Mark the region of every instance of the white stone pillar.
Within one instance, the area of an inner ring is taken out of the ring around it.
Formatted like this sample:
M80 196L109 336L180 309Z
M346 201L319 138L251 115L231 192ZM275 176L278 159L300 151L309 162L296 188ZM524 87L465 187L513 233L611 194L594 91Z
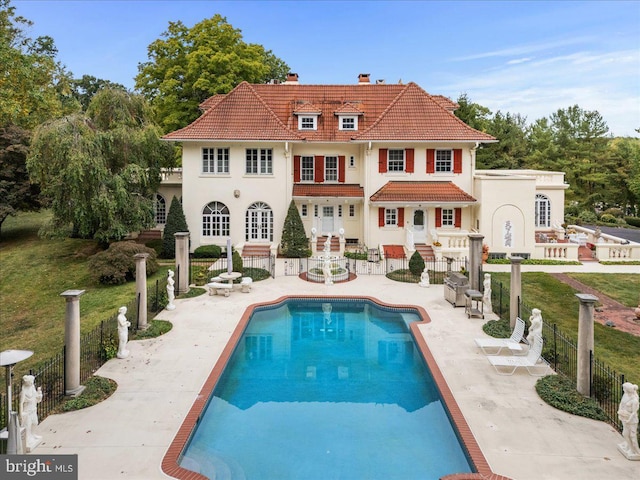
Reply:
M470 289L474 290L481 291L482 280L481 279L482 251L482 242L484 238L483 234L472 233L468 235L469 241L469 252L470 256L469 261L469 271Z
M66 298L65 333L65 395L71 396L75 396L79 394L84 390L84 386L80 386L80 315L79 298L86 290L67 290L60 295Z
M577 360L577 391L586 397L590 395L591 376L590 361L590 354L594 349L594 304L599 300L596 296L589 294L576 294L580 302L578 333Z
M522 295L521 274L521 264L523 257L513 256L510 258L511 264L510 287L510 328L512 332L516 324L516 318L518 317L519 301Z
M148 325L147 312L147 303L146 260L150 255L147 253L136 253L134 257L136 264L136 296L139 300L138 305L138 329L143 330L147 329Z
M178 293L181 294L188 292L189 288L189 232L178 232L174 234L176 240L175 249L176 268L179 276L178 281Z

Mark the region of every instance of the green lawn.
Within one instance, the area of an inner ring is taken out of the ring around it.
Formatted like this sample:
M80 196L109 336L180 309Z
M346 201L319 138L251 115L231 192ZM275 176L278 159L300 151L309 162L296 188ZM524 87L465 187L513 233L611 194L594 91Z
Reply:
M577 340L579 309L579 302L575 294L580 293L546 273L532 273L524 272L522 278L523 302L532 308L539 308L546 323L557 324L558 328L575 341ZM640 338L618 330L595 323L594 328L594 345L596 357L607 364L618 373L624 373L626 378L636 384L640 381ZM598 289L608 296L619 299L620 292L626 292L631 287L637 293L639 289L640 275L628 274L575 274L577 279ZM510 273L492 273L492 279L503 282L508 289ZM598 286L594 285L597 277Z
M64 343L65 299L59 295L67 289L86 290L80 299L81 333L89 331L135 297L135 281L119 286L102 286L91 282L86 264L87 258L99 250L94 241L75 239L42 239L37 236L38 229L48 214L27 213L14 217L9 217L2 226L2 236L0 240L0 326L0 351L8 349L19 349L34 350L34 355L16 367L16 375L59 353ZM166 277L167 267L163 267L147 281L154 282L156 278Z

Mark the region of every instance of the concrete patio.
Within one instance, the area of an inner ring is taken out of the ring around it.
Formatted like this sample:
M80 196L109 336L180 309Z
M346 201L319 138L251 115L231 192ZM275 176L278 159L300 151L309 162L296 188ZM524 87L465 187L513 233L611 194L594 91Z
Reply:
M245 309L250 304L271 301L285 295L355 295L370 296L390 304L414 304L425 308L432 320L420 329L493 472L516 480L569 479L591 480L640 478L640 462L627 461L617 450L616 445L622 441L621 435L608 424L570 415L548 406L537 396L534 387L537 378L521 371L511 376L498 376L474 342L475 337L482 336L483 319L467 319L463 308L453 308L444 298L442 284L427 288L392 281L383 276L361 276L350 282L328 286L306 282L296 277L279 277L254 283L251 293L233 292L229 297L204 295L175 302L177 309L161 312L157 318L173 322L173 329L163 337L129 343L130 356L124 360L112 359L96 373L114 379L119 389L107 400L88 409L47 417L36 430L45 440L34 452L38 454L79 454L79 478L83 480L125 478L145 480L167 478L160 470L160 464L172 440ZM638 266L606 267L594 264L574 267L579 271L640 272ZM509 266L487 265L487 271L508 270Z

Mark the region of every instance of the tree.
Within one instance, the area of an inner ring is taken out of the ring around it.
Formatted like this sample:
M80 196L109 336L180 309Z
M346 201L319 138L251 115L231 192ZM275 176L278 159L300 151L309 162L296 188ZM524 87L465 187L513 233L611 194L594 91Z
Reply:
M31 184L26 166L26 158L28 150L29 131L16 126L12 125L0 128L0 229L5 219L11 215L15 215L19 210L26 211L40 209L39 188L35 185Z
M308 240L305 232L304 227L297 208L293 200L290 204L286 218L284 223L281 241L281 252L283 256L291 258L303 258L309 256Z
M496 138L499 142L483 145L477 152L477 160L478 168L499 169L508 169L521 168L527 151L527 143L525 134L526 124L526 119L520 115L508 113L504 114L498 111L489 122L486 133L488 133Z
M94 95L104 88L126 91L126 87L118 83L115 83L108 80L100 79L90 75L84 75L79 79L74 79L71 83L73 97L79 102L82 107L82 109L86 111Z
M148 61L138 65L139 72L136 78L136 88L151 101L161 119L165 132L181 128L199 117L199 104L212 95L227 93L243 80L252 83L263 83L271 79L283 80L289 69L286 64L261 45L245 43L242 39L241 31L232 27L223 16L216 14L212 18L203 20L189 29L181 22L170 22L167 31L162 34L162 38L155 41L148 46Z
M471 102L466 94L461 94L457 100L459 106L455 111L455 116L471 127L475 129L486 133L488 130L492 113L488 108L475 103Z
M50 203L53 216L47 232L56 235L64 234L106 242L123 238L128 234L154 225L154 208L155 194L160 182L160 168L173 166L173 147L159 139L159 128L149 121L149 108L142 97L117 90L105 89L94 95L86 115L76 114L42 124L35 130L27 163L31 179L39 184L43 194Z
M421 276L422 273L425 267L425 263L424 260L418 251L416 250L412 255L409 261L409 269L413 275L417 276Z
M175 238L174 234L180 232L189 232L188 227L184 213L180 201L174 195L169 209L163 234L163 243L161 257L164 258L175 258Z
M0 0L0 125L15 125L30 129L45 121L77 110L80 106L71 98L70 75L56 60L57 50L51 37L45 36L32 39L25 35L23 29L31 26L32 22L15 14L15 7L10 6L10 0Z

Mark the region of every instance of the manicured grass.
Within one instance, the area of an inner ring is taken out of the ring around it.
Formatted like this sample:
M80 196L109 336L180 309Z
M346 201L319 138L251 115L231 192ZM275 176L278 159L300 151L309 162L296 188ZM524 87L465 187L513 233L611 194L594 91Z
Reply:
M0 318L2 334L0 338L0 350L11 349L34 350L34 355L16 366L16 376L25 373L36 365L58 353L64 344L65 299L59 295L67 289L86 290L80 298L81 333L88 332L135 297L135 282L117 286L103 286L91 282L86 262L88 258L100 249L94 241L77 239L42 239L37 236L38 230L47 217L47 213L28 213L7 219L3 224L0 246ZM155 282L156 278L166 278L167 267L159 270L148 282Z
M640 275L636 274L624 274L606 275L591 273L567 273L568 276L603 293L612 299L628 307L637 307L640 303Z
M522 278L523 302L531 308L539 308L546 323L555 324L565 334L577 342L579 310L579 302L575 294L580 293L546 273L524 272ZM619 373L624 373L627 380L637 384L640 380L640 337L635 336L595 322L594 329L595 356ZM613 274L597 274L601 277L609 279L602 283L602 292L610 297L612 292L624 289L624 285L628 280L625 275ZM503 282L504 286L509 289L509 273L492 273L492 279Z

